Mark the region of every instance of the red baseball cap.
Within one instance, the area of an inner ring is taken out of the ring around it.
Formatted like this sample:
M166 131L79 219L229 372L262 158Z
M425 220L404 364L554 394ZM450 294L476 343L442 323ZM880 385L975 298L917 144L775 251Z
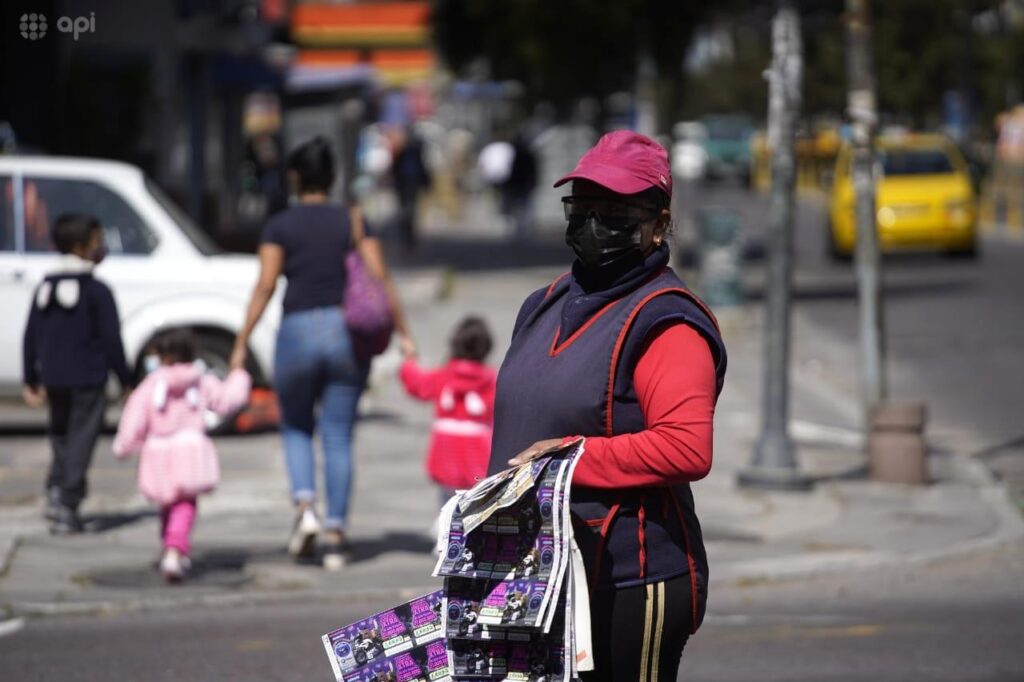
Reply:
M620 194L635 194L656 186L670 197L672 192L672 180L667 151L659 144L650 138L631 131L620 130L606 134L599 139L595 146L584 154L573 171L559 179L553 186L558 187L571 180L580 179L588 180Z

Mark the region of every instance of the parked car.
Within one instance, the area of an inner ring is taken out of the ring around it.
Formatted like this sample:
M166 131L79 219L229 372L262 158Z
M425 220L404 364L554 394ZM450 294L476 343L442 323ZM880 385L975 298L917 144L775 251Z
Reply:
M748 116L741 114L706 115L701 121L707 133L704 143L704 147L707 157L706 177L711 180L739 180L744 186L749 185L751 176L751 144L755 129L752 121Z
M876 224L882 253L912 249L937 249L953 255L972 257L976 255L977 233L977 212L976 197L967 163L953 142L944 136L933 134L901 134L878 137L876 147ZM851 176L852 150L846 143L839 152L829 201L828 252L835 259L850 259L855 247L855 195Z
M258 261L253 255L224 255L198 226L136 166L104 160L24 156L0 156L0 312L5 322L0 328L0 396L18 395L22 377L22 336L33 292L46 273L54 269L60 256L54 251L48 234L54 218L65 212L83 212L97 216L103 227L109 254L96 269L96 276L112 287L121 318L123 343L130 364L141 377L144 351L156 332L177 327L193 329L198 336L201 360L215 372L225 373L234 338L243 321L247 299L257 279ZM266 384L270 378L274 338L280 315L280 300L274 300L252 336L249 368L258 384Z

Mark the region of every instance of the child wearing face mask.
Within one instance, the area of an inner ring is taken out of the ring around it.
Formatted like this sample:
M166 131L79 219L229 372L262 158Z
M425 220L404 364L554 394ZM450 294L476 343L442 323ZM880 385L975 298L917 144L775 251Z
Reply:
M223 417L235 412L247 402L251 386L250 376L242 369L232 370L224 381L204 371L196 362L196 343L192 332L180 329L163 332L151 344L159 361L159 367L147 375L130 397L123 412L113 447L116 457L125 458L134 453L139 452L138 483L140 491L145 497L161 506L161 539L164 546L159 569L168 582L177 582L185 577L190 566L190 537L195 518L197 496L212 491L219 482L219 466L214 445L204 432L204 412L211 411Z
M96 441L103 423L108 375L113 370L124 390L128 388L131 380L122 345L118 312L111 290L93 276L93 268L105 255L102 227L96 218L82 214L65 214L57 218L52 229L52 241L62 255L58 267L46 276L35 292L23 338L23 397L31 407L40 407L49 402L49 429L52 457L46 484L47 503L45 514L55 535L81 532L82 525L78 510L87 493L87 475Z

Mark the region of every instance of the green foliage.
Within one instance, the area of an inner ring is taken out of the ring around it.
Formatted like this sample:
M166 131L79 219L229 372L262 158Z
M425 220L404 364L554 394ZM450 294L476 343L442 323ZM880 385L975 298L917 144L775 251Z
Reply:
M522 81L530 99L566 103L583 96L601 96L633 87L639 50L649 50L663 79L679 80L684 56L695 26L705 14L702 3L667 0L435 0L431 19L436 44L445 62L458 73L480 56L487 58L493 79Z
M749 26L738 26L733 32L735 50L733 60L713 62L701 73L688 75L685 82L683 100L676 119L696 119L707 113L743 112L749 114L756 120L763 121L766 115L768 95L768 84L763 74L771 62L771 48L767 34L758 32Z
M638 51L648 49L658 65L657 97L664 127L672 121L716 111L740 110L761 118L766 108L767 87L761 75L770 62L770 3L741 0L722 0L715 4L677 0L434 0L433 25L435 38L442 57L457 72L481 56L487 57L493 78L518 80L524 84L529 99L568 103L582 96L599 96L634 88ZM974 93L979 125L984 126L1024 91L1024 28L1005 28L989 36L972 31L972 17L999 4L999 0L876 0L872 2L876 74L880 110L884 115L920 127L936 124L941 118L943 92L964 87ZM804 114L810 116L821 113L842 114L846 105L844 0L798 0L795 4L801 12L805 47ZM728 63L713 64L702 74L683 76L682 62L697 26L712 19L732 24L736 57Z
M1019 65L1024 62L1024 33L1020 30L993 35L982 35L972 30L972 17L998 4L997 0L887 0L872 2L874 53L879 106L884 117L919 127L933 127L941 120L943 92L964 88L974 93L978 125L987 126L995 114L1006 107L1007 87L1020 81ZM844 111L846 102L845 81L845 33L841 11L824 13L819 10L805 25L805 110L811 113Z

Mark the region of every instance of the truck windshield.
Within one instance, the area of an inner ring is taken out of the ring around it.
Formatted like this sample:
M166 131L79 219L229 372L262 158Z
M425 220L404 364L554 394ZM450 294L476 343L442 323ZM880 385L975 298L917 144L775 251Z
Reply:
M186 213L157 185L150 179L146 177L145 182L148 191L167 212L178 226L186 237L202 255L208 256L222 253L222 249L192 220L190 216Z

